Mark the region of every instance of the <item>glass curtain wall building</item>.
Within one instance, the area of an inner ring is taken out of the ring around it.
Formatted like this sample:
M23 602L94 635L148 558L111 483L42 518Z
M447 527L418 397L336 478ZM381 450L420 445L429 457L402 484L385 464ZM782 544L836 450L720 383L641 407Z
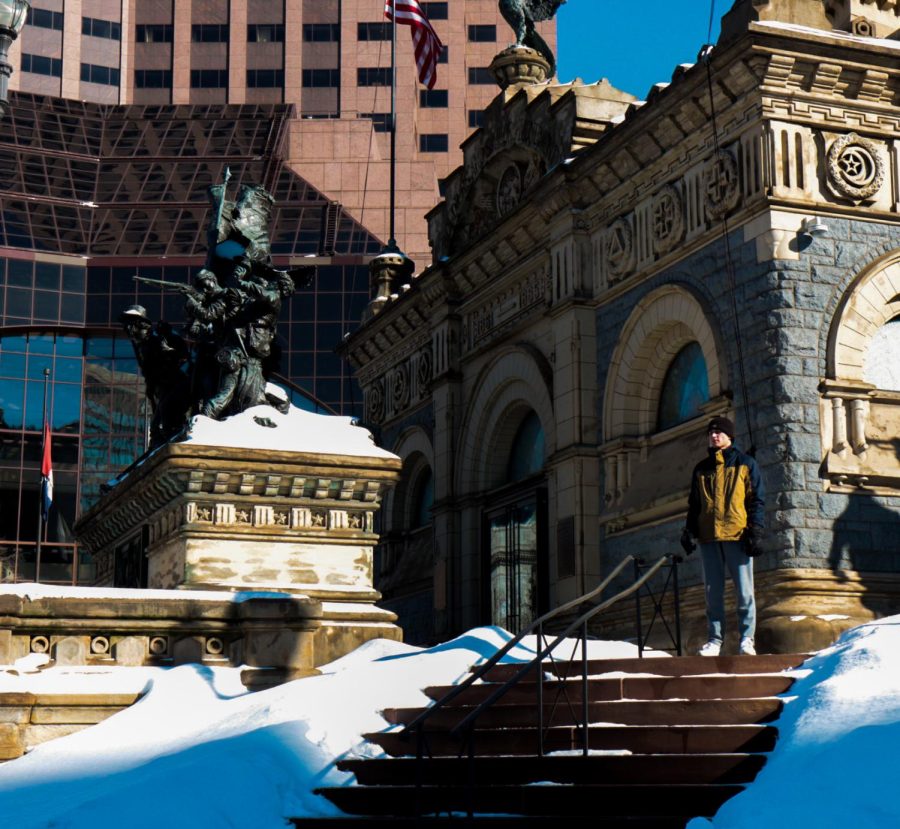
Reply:
M92 104L21 93L13 94L0 139L0 580L90 584L93 574L91 560L79 551L71 530L77 515L96 499L104 482L130 464L143 452L149 415L131 343L121 332L118 315L131 304L143 304L151 318L181 323L183 316L181 295L134 282L135 274L185 284L205 261L209 185L221 181L226 165L233 174L228 192L233 196L243 184L262 184L276 197L271 226L276 266L318 265L315 283L284 304L279 326L283 379L298 404L351 415L359 414L361 400L347 369L332 350L360 317L369 297L367 259L382 247L377 239L285 165L282 152L292 105L123 106ZM44 537L38 545L41 448L46 395L54 474L54 501Z

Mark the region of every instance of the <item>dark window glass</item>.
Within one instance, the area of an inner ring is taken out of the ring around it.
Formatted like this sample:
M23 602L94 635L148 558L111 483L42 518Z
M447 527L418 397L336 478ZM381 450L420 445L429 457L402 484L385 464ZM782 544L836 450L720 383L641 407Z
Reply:
M118 86L120 81L120 70L117 68L81 63L81 81L106 85Z
M138 88L171 88L172 84L172 74L171 70L135 70L135 86Z
M434 499L434 479L432 471L428 468L421 473L417 481L410 512L410 529L415 529L426 526L431 522L431 510Z
M248 88L279 88L284 86L284 71L279 69L251 69L247 71L247 84Z
M26 319L30 319L31 315L31 290L12 288L7 288L6 307L6 316Z
M440 55L438 57L438 64L447 64L449 60L449 46L444 45Z
M302 86L306 88L323 87L338 87L340 84L340 69L304 69L302 72Z
M532 411L523 420L519 426L513 441L507 463L507 482L513 482L521 480L541 471L544 465L545 437L543 427L536 413Z
M372 120L375 132L390 132L391 126L390 113L368 113L364 114L360 114L360 117Z
M61 321L70 322L83 323L85 314L85 300L83 294L62 294L61 298L60 317Z
M35 319L55 322L58 320L59 306L59 293L47 291L34 291L34 307L33 314Z
M471 42L496 42L497 38L496 24L476 24L474 25L468 25L468 40Z
M41 9L29 8L26 17L26 23L34 26L62 31L63 27L64 16L62 12L58 12Z
M419 148L422 153L432 152L447 152L449 147L448 134L422 134L420 137Z
M85 273L84 269L68 265L64 265L62 269L62 287L64 291L83 291L85 286Z
M35 268L35 287L50 290L58 290L60 279L60 266L49 263L36 263Z
M284 42L285 36L285 29L283 24L249 24L247 28L247 38L248 42L257 42L261 43L276 42Z
M191 38L193 42L228 42L229 38L229 28L227 24L193 24L191 28Z
M136 42L156 43L161 42L173 42L173 26L170 24L140 24L136 26Z
M420 90L420 108L448 108L448 90L434 89L436 90Z
M468 69L468 83L471 85L492 85L496 84L496 80L490 69L485 67L474 67Z
M340 40L339 24L325 23L303 24L303 39L307 42L336 42Z
M205 69L203 70L191 70L190 77L190 82L191 88L225 88L228 84L228 69Z
M429 2L425 1L420 3L420 5L427 18L431 21L438 20L448 20L448 2Z
M660 396L657 427L659 431L669 428L701 414L701 405L709 400L709 389L706 363L699 343L693 342L683 348L675 357L668 369L662 385Z
M33 266L31 262L20 260L8 260L7 268L8 272L7 280L9 285L24 287L31 287L33 283Z
M483 126L485 114L483 110L468 110L468 124L470 128L474 128Z
M121 28L118 22L86 17L82 17L82 34L106 39L121 40Z
M21 68L23 72L27 72L61 78L62 72L62 60L60 59L26 53L22 53L21 58Z
M388 67L362 67L357 69L357 82L358 86L389 86L391 83L391 69Z
M363 41L387 41L392 39L392 25L387 22L360 22L358 25L358 40Z

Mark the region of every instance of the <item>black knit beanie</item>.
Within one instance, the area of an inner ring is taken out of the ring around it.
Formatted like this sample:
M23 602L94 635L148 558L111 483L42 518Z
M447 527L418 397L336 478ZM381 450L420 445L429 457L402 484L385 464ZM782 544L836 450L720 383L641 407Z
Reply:
M728 436L732 442L735 438L735 428L734 424L729 418L722 416L716 416L711 419L708 425L707 432L708 433L714 430L718 431Z

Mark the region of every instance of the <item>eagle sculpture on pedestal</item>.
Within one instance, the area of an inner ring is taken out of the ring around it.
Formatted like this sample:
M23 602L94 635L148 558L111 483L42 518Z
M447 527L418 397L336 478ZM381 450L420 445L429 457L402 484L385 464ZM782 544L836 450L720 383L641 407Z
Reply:
M550 76L554 76L556 64L554 55L545 41L535 30L535 23L551 19L566 0L499 0L499 6L501 14L515 32L517 46L524 46L534 49L542 54L548 61L551 67Z

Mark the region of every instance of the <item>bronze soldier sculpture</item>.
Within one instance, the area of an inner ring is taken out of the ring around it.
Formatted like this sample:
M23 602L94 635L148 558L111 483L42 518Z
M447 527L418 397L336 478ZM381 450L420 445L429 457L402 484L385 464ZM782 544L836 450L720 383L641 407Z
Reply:
M220 419L266 403L286 412L288 405L283 396L267 393L266 384L277 368L280 352L276 340L276 325L283 301L299 287L305 287L316 272L312 266L282 271L273 266L268 227L274 200L264 188L244 185L234 203L225 197L230 174L226 167L224 182L209 188L213 211L207 235L209 245L206 265L194 276L192 286L136 276L135 281L159 286L184 294L188 336L192 345L191 361L186 354L177 369L183 380L176 378L178 387L186 389L179 413L173 406L158 414L168 425L157 433L157 443L166 441L181 428L192 413ZM160 396L150 388L158 389L156 375L160 370L148 346L141 345L145 356L139 358L156 419ZM143 327L153 328L143 313L143 323L130 322L129 334L135 344L135 352L149 335Z

